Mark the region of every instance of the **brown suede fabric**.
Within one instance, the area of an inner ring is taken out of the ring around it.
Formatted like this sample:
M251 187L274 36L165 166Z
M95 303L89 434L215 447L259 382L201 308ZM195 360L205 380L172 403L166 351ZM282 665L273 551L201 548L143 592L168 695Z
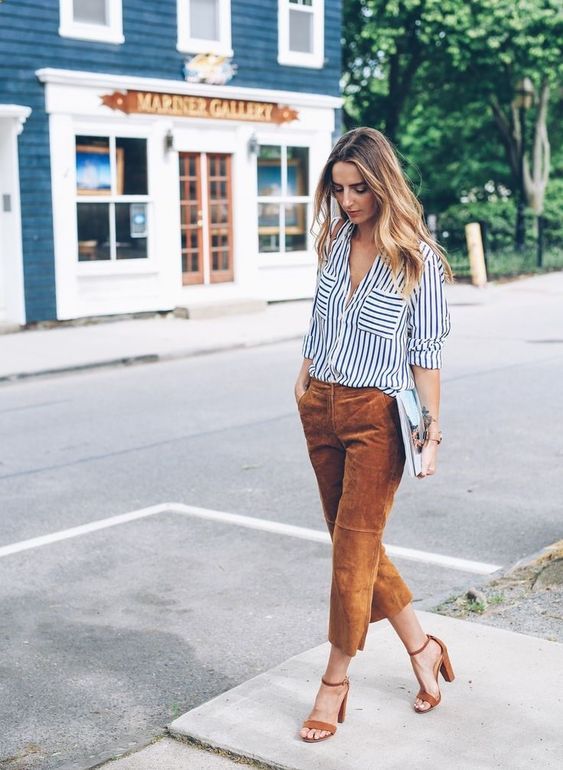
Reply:
M395 399L374 387L356 388L323 382L312 378L298 405L312 465L316 475L325 518L333 542L333 565L328 640L350 656L363 649L369 623L398 614L412 599L412 594L387 556L382 543L382 533L401 479L405 459Z

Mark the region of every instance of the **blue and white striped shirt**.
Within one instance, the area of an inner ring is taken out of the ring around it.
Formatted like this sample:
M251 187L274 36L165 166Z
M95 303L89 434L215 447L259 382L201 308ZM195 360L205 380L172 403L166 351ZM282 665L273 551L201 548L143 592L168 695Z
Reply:
M329 256L318 275L310 328L303 341L303 357L313 359L308 371L311 376L324 381L354 387L375 387L392 396L403 390L414 386L411 364L426 368L440 368L442 364L442 344L450 329L450 318L444 291L444 270L439 256L423 241L420 247L425 259L423 275L419 284L408 299L402 297L394 283L390 267L378 256L346 305L351 285L349 260L350 242L354 224L348 220L340 229L333 242ZM400 272L397 283L400 288L404 284L404 276Z

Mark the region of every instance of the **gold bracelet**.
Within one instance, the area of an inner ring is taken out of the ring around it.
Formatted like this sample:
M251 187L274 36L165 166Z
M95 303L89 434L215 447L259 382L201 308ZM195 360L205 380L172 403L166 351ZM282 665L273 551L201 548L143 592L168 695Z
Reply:
M434 441L438 444L438 445L442 443L443 437L443 435L441 431L439 434L439 438L432 437L428 436L425 437L425 442Z

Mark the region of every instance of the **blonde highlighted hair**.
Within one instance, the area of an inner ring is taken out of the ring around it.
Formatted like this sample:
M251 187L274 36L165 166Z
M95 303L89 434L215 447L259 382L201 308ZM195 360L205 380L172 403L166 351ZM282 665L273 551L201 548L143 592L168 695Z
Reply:
M374 243L381 251L383 258L387 261L396 282L402 270L404 278L401 294L408 297L421 279L424 268L424 257L421 251L421 241L426 242L439 257L443 265L446 280L453 281L453 275L444 252L432 237L423 219L423 209L407 182L392 146L382 133L369 127L359 127L342 135L333 148L323 169L316 189L314 203L314 220L318 228L315 244L320 264L326 259L331 237L332 169L336 162L352 162L375 197L377 209L377 220L373 230ZM346 213L339 205L341 218L348 220Z

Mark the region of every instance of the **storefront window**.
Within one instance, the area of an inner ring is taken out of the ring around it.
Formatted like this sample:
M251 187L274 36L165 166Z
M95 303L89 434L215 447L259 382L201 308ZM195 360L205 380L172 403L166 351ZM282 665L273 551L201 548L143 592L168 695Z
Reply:
M258 208L259 252L264 253L281 253L307 250L309 209L309 150L305 147L296 147L264 145L259 149L257 174L258 184Z
M109 207L107 203L81 203L77 208L78 240L78 257L80 261L99 260L110 260L110 236Z
M148 222L149 210L146 139L136 138L76 136L76 160L78 261L107 260L148 258Z

